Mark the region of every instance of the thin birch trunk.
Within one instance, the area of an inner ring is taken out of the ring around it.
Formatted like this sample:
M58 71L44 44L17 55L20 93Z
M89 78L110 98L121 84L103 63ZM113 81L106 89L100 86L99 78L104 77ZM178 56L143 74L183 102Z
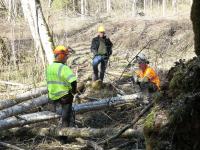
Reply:
M84 16L84 0L81 0L81 17L83 20Z
M137 0L133 0L132 7L132 16L136 16L137 14Z
M163 4L162 9L163 17L167 16L166 15L166 0L163 0L163 2L162 6Z
M87 0L84 0L84 15L87 15L88 14L87 9Z
M53 1L53 0L48 0L48 6L50 9Z
M12 38L11 42L12 56L13 64L16 68L16 59L17 61L16 56L15 42L15 21L13 18L11 28Z
M146 12L146 0L144 0L143 3L143 10L145 14Z
M54 46L52 38L50 34L50 32L43 15L41 6L39 0L21 0L21 3L23 8L24 14L28 20L32 35L36 43L36 47L40 47L45 53L48 63L52 63L54 58L52 50L54 49ZM41 53L40 53L41 55L43 54Z
M46 23L39 0L36 0L36 15L37 15L36 17L37 21L36 19L37 26L39 33L38 32L39 36L39 37L42 43L43 51L44 51L48 61L48 63L52 63L54 58L53 52L54 46L53 40L50 34L50 31L47 24ZM32 0L28 0L30 1Z
M173 0L172 2L173 12L175 14L177 14L178 9L177 6L177 0Z
M150 5L151 13L154 13L153 12L153 0L150 0ZM152 15L153 15L154 14L152 14Z
M106 0L107 4L106 2L107 13L110 13L111 11L111 0Z

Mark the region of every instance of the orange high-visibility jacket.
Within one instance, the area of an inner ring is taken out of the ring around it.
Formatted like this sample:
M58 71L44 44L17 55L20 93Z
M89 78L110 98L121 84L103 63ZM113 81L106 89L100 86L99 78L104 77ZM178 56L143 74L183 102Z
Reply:
M156 73L151 67L147 66L146 70L144 71L140 70L136 71L136 75L141 78L147 77L149 80L151 82L155 84L157 84L155 85L159 88L157 89L160 89L160 81L159 77Z

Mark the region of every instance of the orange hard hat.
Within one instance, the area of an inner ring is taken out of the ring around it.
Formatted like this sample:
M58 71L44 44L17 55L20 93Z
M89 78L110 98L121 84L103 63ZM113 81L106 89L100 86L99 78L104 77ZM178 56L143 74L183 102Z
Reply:
M69 52L68 48L67 48L63 46L57 46L53 51L53 52L55 56L55 61L63 61L69 53Z
M68 48L67 48L64 46L57 46L53 51L54 55L64 54L67 55L69 53Z

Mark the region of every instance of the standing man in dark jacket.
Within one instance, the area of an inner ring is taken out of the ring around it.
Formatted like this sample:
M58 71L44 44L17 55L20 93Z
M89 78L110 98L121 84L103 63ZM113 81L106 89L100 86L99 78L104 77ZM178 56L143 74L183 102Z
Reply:
M98 36L94 38L93 38L91 46L91 50L94 55L93 62L92 61L93 69L93 81L100 79L102 82L104 78L104 75L109 58L112 53L112 48L113 44L112 43L108 37L106 37L105 32L105 28L103 26L99 26L98 31ZM99 71L98 68L99 64L101 65Z

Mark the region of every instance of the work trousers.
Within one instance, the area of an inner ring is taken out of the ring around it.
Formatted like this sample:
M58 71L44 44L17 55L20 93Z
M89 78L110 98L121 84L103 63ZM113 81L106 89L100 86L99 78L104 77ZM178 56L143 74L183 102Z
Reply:
M151 82L146 82L144 83L143 82L139 83L139 84L142 91L148 91L149 93L153 93L157 91L158 89L158 87L156 86L157 85Z
M61 104L62 110L61 114L62 118L62 127L68 127L70 126L70 122L72 119L72 109L73 95L70 93L55 101L53 101L53 102L55 109L57 105L60 104Z
M99 79L103 81L105 73L105 72L107 65L108 61L108 57L104 56L97 55L99 56L95 56L92 63L93 69L93 81L95 81ZM100 66L100 71L99 68L99 64Z

